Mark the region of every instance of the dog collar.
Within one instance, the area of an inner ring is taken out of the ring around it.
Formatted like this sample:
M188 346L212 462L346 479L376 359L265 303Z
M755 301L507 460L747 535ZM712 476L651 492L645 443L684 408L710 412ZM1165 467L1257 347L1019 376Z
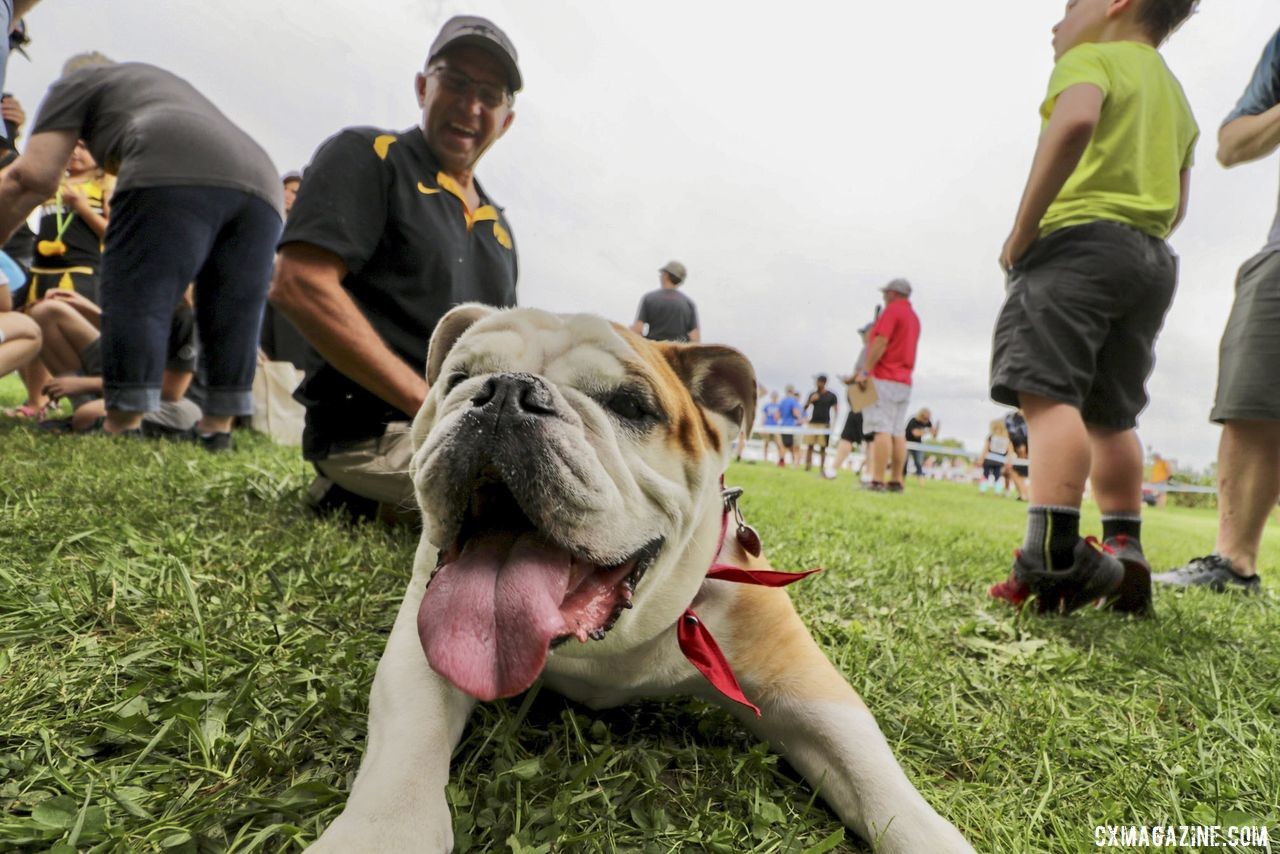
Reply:
M736 522L735 537L745 550L753 556L759 556L761 552L761 541L755 530L745 523L737 501L743 493L743 488L723 488L723 477L721 481L723 506L721 530L713 562L706 575L709 579L771 587L783 587L821 571L817 569L796 573L773 571L756 571L717 562L727 533L729 517L732 512ZM751 709L757 717L761 717L761 710L747 699L726 658L704 623L698 618L691 605L683 614L677 626L677 633L680 649L685 656L722 695Z

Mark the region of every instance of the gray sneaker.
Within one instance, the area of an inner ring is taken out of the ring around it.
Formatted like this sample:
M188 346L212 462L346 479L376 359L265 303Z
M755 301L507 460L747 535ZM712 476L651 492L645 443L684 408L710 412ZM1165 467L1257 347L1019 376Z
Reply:
M1214 553L1209 555L1193 559L1185 565L1164 573L1154 575L1152 580L1158 583L1181 587L1207 587L1216 592L1223 592L1227 590L1240 590L1247 594L1261 594L1261 583L1258 576L1243 576L1237 573L1229 559Z
M1104 541L1103 547L1124 565L1124 577L1112 598L1107 602L1107 606L1113 610L1125 613L1150 614L1152 606L1151 568L1143 552L1140 541L1125 534L1120 534Z

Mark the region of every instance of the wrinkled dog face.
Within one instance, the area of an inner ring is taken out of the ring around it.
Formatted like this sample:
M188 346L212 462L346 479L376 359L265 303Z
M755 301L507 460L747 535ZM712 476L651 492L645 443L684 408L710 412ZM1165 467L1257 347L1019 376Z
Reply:
M554 315L531 309L499 311L472 305L455 308L437 326L428 360L429 398L414 423L415 452L411 469L426 525L424 535L439 551L439 564L419 611L419 631L430 665L465 692L484 700L524 691L542 671L550 647L569 641L557 655L588 655L631 647L669 627L698 590L719 533L718 481L741 421L754 413L755 378L746 359L728 348L653 344L592 315Z

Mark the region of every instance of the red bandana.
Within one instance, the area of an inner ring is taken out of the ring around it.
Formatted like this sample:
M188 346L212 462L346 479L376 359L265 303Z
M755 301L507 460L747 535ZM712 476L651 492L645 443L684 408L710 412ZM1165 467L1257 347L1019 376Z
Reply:
M748 707L759 717L761 710L746 698L728 662L712 635L690 606L685 611L677 626L679 646L686 657L707 679L715 688L727 697ZM783 587L822 570L817 568L806 572L753 571L727 564L713 563L706 576L710 579L772 587ZM724 543L730 511L734 512L737 522L736 537L744 549L756 556L760 554L760 541L755 531L746 525L737 506L737 499L743 493L740 488L724 490L724 510L721 533L716 552L717 558Z

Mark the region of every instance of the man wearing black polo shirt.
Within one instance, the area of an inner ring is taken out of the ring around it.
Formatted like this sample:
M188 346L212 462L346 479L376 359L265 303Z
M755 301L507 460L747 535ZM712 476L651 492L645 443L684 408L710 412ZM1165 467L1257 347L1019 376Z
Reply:
M270 299L296 324L314 350L307 376L294 396L308 409L302 451L320 472L310 497L322 505L333 502L330 486L399 511L413 510L413 487L408 474L410 421L429 392L424 376L428 343L437 321L452 307L468 300L506 308L516 303L517 256L509 224L473 176L476 163L513 122L512 98L522 85L514 46L503 32L484 18L461 16L446 21L414 83L422 112L420 125L398 133L371 128L348 128L324 143L308 166L282 238Z

